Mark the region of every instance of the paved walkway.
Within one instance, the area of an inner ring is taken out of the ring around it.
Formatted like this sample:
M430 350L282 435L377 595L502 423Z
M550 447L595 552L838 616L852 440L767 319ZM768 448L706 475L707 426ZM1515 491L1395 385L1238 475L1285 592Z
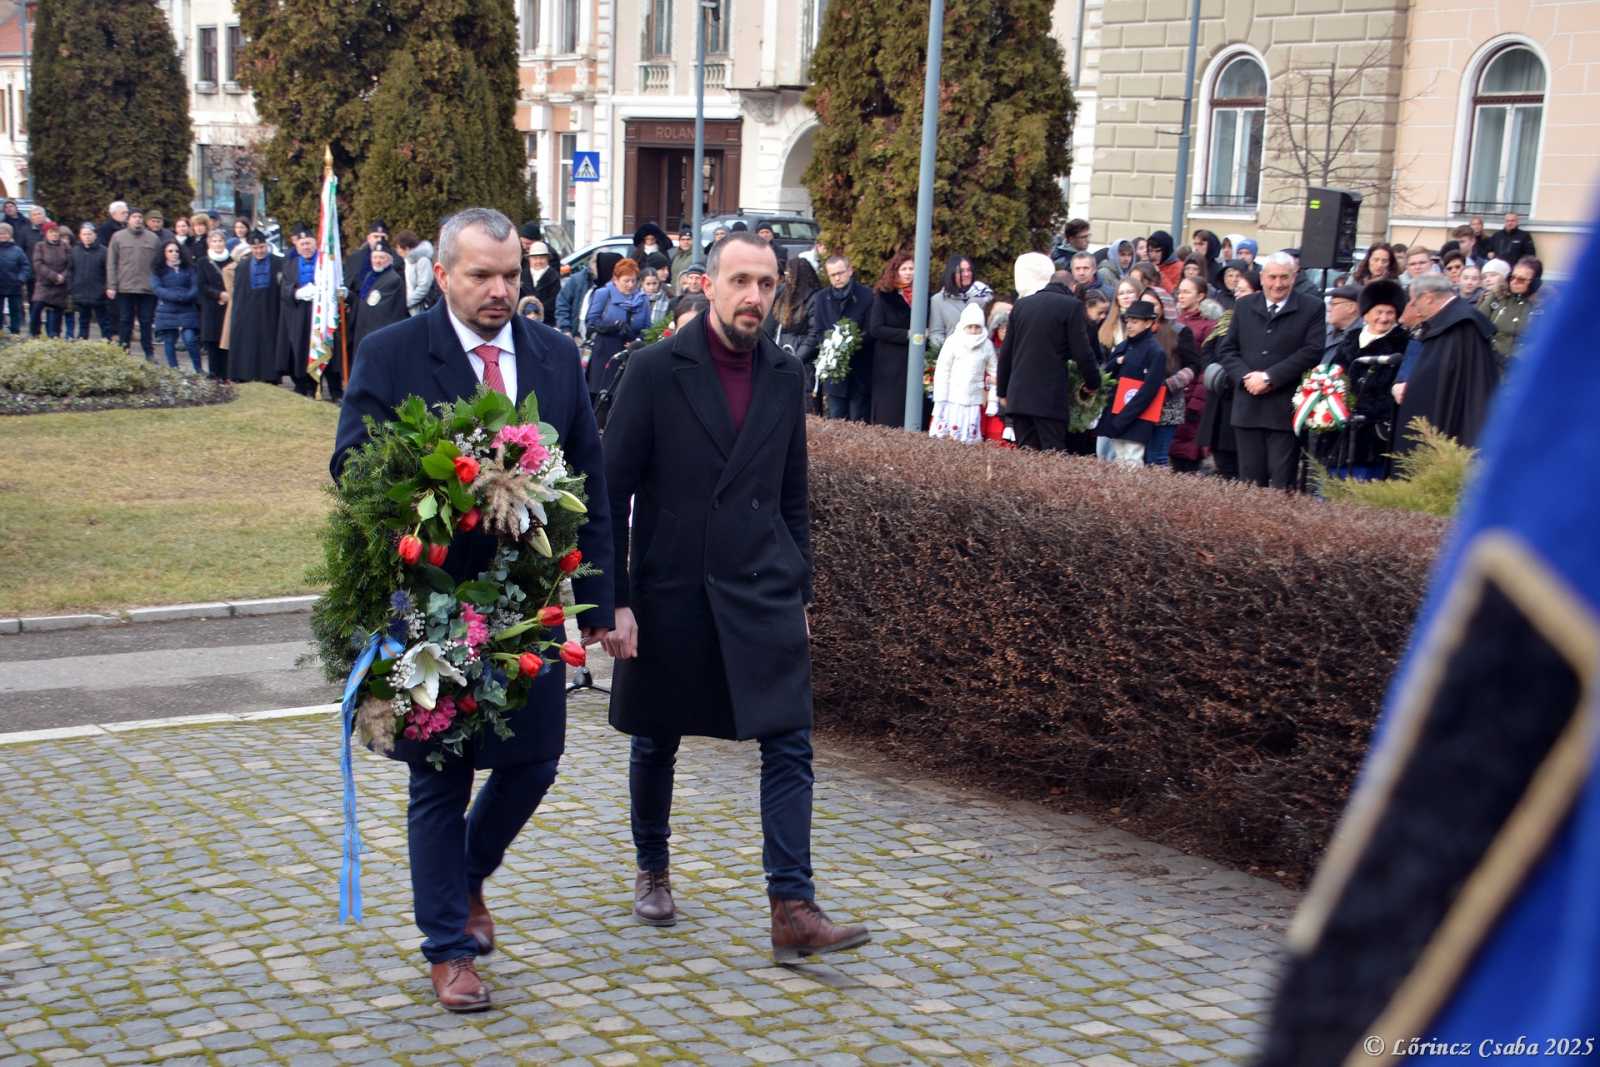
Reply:
M0 824L0 1062L585 1063L1083 1063L1095 1065L1246 1061L1263 1020L1275 949L1294 898L1282 889L1075 818L997 801L894 773L856 753L821 745L814 849L821 901L837 917L871 921L875 941L862 951L794 970L773 967L767 954L754 746L691 741L680 756L675 881L683 922L667 931L631 923L625 745L606 725L599 697L573 700L569 752L556 787L488 891L502 947L483 967L497 1002L491 1014L454 1018L435 1009L410 920L400 766L363 752L357 763L365 840L366 924L337 925L338 833L336 723L332 715L164 728L0 746L6 805Z

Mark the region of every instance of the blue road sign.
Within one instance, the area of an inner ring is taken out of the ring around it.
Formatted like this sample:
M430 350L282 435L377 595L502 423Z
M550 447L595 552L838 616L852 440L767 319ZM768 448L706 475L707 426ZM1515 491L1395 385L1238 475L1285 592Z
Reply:
M596 151L574 151L573 163L572 182L600 182L600 153Z

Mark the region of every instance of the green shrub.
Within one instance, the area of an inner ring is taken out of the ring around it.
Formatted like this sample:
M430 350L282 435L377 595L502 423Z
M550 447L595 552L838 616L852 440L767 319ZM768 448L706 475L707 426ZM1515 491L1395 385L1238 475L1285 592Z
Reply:
M1410 423L1409 432L1421 438L1415 448L1396 457L1394 476L1385 480L1362 482L1331 477L1324 467L1314 467L1314 477L1321 492L1329 500L1353 502L1374 507L1406 510L1447 517L1454 514L1474 470L1476 452L1440 432L1419 416Z
M813 615L813 679L818 730L864 739L906 763L1039 800L1061 797L1146 835L1238 865L1303 875L1315 864L1347 799L1393 671L1404 650L1446 523L1433 517L1345 505L1157 469L1128 470L1090 459L959 445L915 434L812 420L809 474L817 608Z
M112 343L38 338L0 349L0 388L11 392L53 397L80 397L138 393L153 390L161 379L161 371L149 362L129 355Z

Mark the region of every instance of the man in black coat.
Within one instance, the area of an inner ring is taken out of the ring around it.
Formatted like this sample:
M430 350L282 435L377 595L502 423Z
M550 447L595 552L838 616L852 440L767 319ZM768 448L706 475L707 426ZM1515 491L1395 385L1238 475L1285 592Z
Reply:
M587 477L588 519L578 535L584 557L607 562L613 549L600 443L574 343L557 332L514 315L522 252L510 220L492 209L472 208L445 221L435 273L444 297L434 308L369 337L358 352L341 412L331 472L338 479L347 453L368 440L364 419L394 421L398 405L415 394L432 406L472 396L483 381L521 402L531 393L537 396L541 420L556 427L568 466ZM550 670L540 676L525 706L509 716L512 738L485 737L436 772L426 761L427 745L401 740L390 754L410 767L408 831L416 921L426 938L422 946L441 1005L452 1011L481 1011L490 1003L472 959L493 949L493 922L482 898L482 883L496 868L552 783L564 748L566 711L563 673ZM580 617L586 644L599 640L611 627L611 580L609 576L574 580L578 601L597 605ZM458 581L478 574L494 556L495 540L475 531L457 536L450 546L445 569ZM468 814L474 769L493 769Z
M1520 228L1520 215L1515 212L1508 212L1504 219L1504 228L1488 239L1488 250L1497 258L1505 260L1513 266L1523 257L1536 255L1535 244L1532 236Z
M1040 290L1018 300L1011 310L1009 327L998 356L996 391L1011 422L1019 448L1061 451L1066 444L1071 404L1067 366L1069 359L1078 366L1086 390L1098 390L1101 378L1090 343L1087 322L1082 302L1071 294L1071 274L1061 270ZM1045 259L1040 253L1026 253L1024 258L1035 256ZM1019 262L1019 276L1024 265Z
M1399 407L1395 429L1395 451L1403 453L1414 448L1418 440L1409 427L1413 419L1423 417L1441 432L1468 447L1477 447L1500 376L1499 365L1491 343L1497 328L1470 303L1455 296L1446 275L1424 275L1411 284L1407 321L1421 322L1412 337L1421 342L1419 353L1403 362L1393 392Z
M1287 490L1296 482L1299 453L1298 441L1292 429L1292 395L1306 372L1321 362L1325 337L1324 303L1295 289L1296 266L1293 257L1281 251L1262 260L1261 291L1237 301L1231 326L1220 345L1218 356L1235 391L1230 419L1237 439L1240 481Z
M231 300L232 316L229 325L230 349L230 373L234 381L245 382L258 381L278 384L283 372L279 349L280 332L279 319L282 302L280 291L282 261L273 255L264 235L259 230L251 230L247 238L251 253L237 263Z
M278 358L279 370L292 378L297 394L315 398L319 384L308 373L313 305L315 297L316 236L307 224L299 223L292 230L292 249L280 265L279 353Z
M843 381L823 383L823 393L827 400L826 417L866 423L870 413L870 387L874 345L867 333L867 321L874 299L873 289L855 279L852 265L844 255L833 255L824 262L829 287L820 292L813 306L813 342L818 350L829 332L841 319L848 318L859 328L860 342L851 359L850 371Z
M712 307L672 337L634 353L608 421L604 445L614 536L615 628L604 643L616 661L610 719L615 728L632 736L630 790L636 858L635 917L652 926L675 924L667 848L675 753L685 735L760 740L762 819L774 958L780 963L857 946L869 940L866 928L835 927L815 904L809 848L812 798L812 701L807 608L812 600L803 375L798 360L781 352L760 330L774 301L779 272L771 246L754 235L734 233L715 246L707 259L706 295ZM632 531L621 521L632 501Z

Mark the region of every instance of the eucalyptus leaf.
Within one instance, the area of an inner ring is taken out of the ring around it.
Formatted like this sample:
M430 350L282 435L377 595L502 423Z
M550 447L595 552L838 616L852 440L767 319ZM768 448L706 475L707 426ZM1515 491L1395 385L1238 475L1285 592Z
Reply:
M424 522L433 518L438 514L438 499L430 492L418 503L417 514Z
M476 580L460 584L455 591L455 595L458 599L482 607L494 607L499 599L500 588L496 583L486 581Z

